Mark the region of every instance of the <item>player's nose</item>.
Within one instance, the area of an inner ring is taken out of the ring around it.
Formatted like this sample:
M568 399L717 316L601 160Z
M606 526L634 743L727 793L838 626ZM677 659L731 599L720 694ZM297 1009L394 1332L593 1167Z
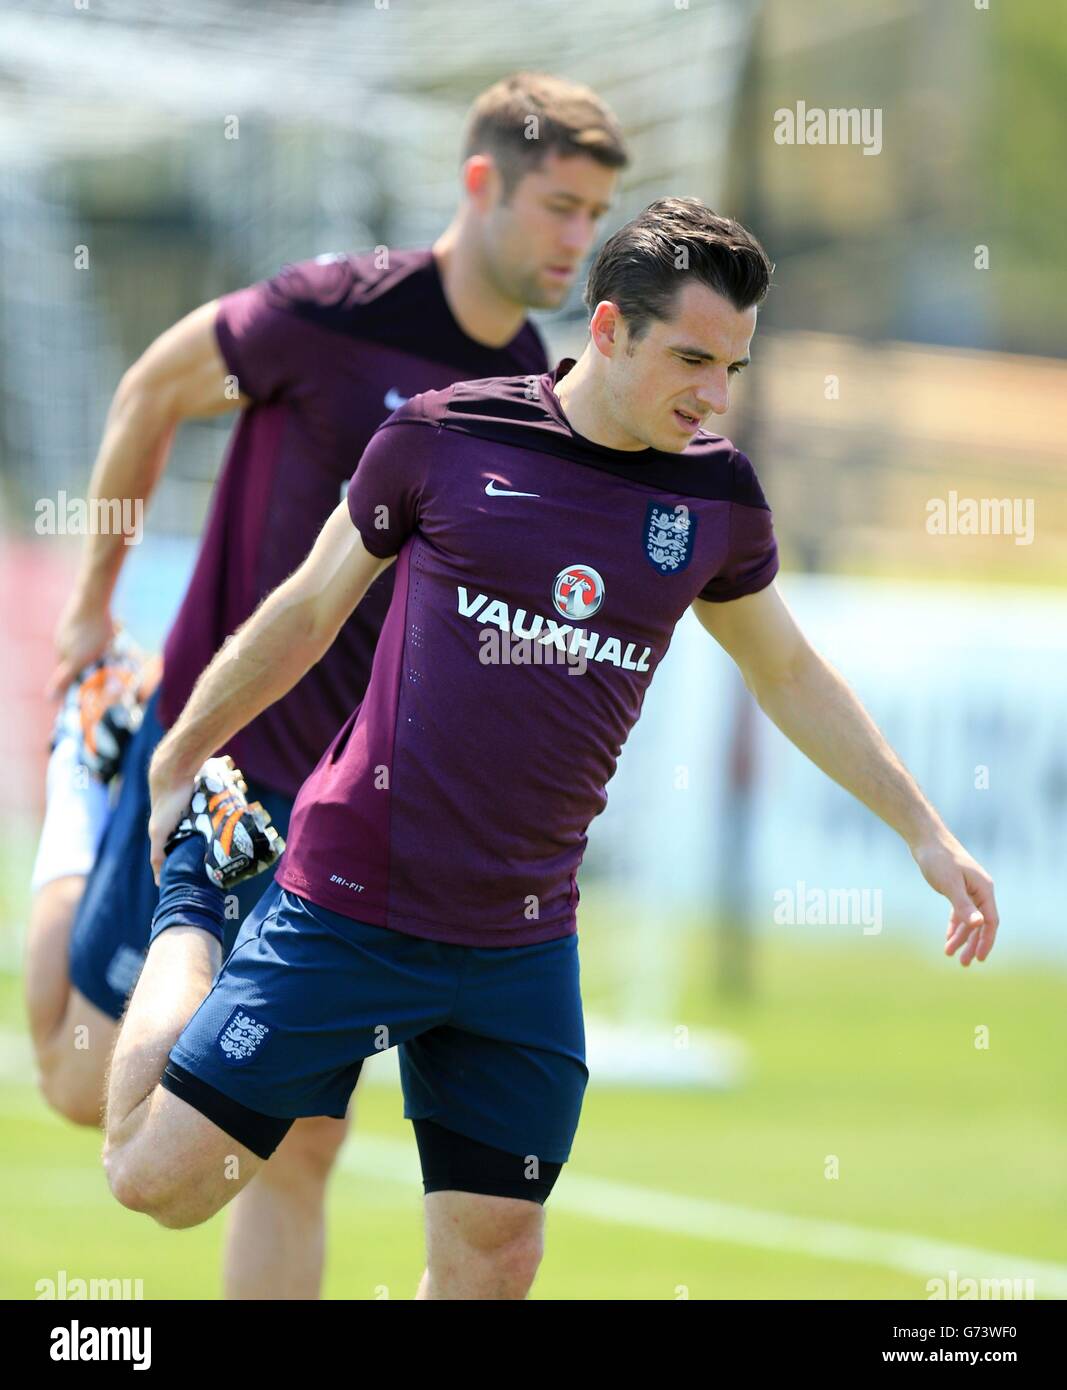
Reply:
M708 377L697 386L696 397L705 412L719 415L727 413L729 403L729 379L725 370L721 370Z

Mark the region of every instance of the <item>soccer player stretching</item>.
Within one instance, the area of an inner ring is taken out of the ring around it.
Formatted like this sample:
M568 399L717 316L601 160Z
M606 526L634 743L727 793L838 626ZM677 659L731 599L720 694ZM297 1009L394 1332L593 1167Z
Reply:
M152 762L152 854L162 885L150 950L115 1050L108 1101L104 1164L117 1199L171 1227L209 1218L254 1176L299 1116L342 1114L364 1056L398 1044L405 1103L422 1157L428 1258L421 1298L524 1298L542 1257L543 1205L570 1151L586 1082L576 940L577 867L618 756L676 624L689 606L737 663L760 705L798 747L904 837L923 875L951 904L947 949L965 963L988 956L998 924L991 881L939 819L842 678L808 645L778 593L772 518L750 462L726 439L702 430L707 416L726 412L731 376L744 367L771 267L751 233L690 200L656 202L607 242L589 276L590 340L580 359L549 374L466 382L414 398L376 431L347 492L302 566L269 598L204 674ZM241 776L219 757L203 762L320 661L372 580L394 560L396 581L364 702L351 713L296 798L282 865L220 972L221 894L204 872L227 873L235 860L203 806L216 804L259 864L273 857L266 814L246 801ZM483 662L484 632L535 645L555 660Z

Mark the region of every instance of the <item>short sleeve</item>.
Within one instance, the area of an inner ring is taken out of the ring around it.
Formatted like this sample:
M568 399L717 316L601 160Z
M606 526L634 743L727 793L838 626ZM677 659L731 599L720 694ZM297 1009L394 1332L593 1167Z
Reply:
M415 397L377 429L364 451L349 483L347 499L350 516L367 550L383 559L395 555L418 526L431 451L435 433L428 425L419 422L416 412L420 398Z
M726 602L758 592L771 583L778 571L779 562L771 512L751 463L742 452L734 451L734 481L730 505L729 538L725 560L700 593L698 598L712 602Z
M312 331L306 316L307 310L325 298L334 287L329 278L338 279L343 268L303 263L285 265L276 276L222 297L219 301L215 324L216 337L228 371L235 376L241 393L260 403L292 396L317 363L318 355L309 345Z

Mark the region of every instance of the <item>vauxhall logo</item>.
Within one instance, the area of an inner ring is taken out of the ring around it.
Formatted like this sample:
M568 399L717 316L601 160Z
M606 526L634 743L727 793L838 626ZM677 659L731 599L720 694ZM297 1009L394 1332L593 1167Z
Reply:
M587 565L571 565L560 571L554 582L552 597L557 611L567 618L586 619L596 613L602 604L604 595L604 583L598 572Z
M618 637L607 637L540 614L529 615L526 608L511 609L507 603L482 593L471 595L465 586L459 585L457 589L459 615L487 625L493 625L521 639L532 639L570 655L613 665L625 670L648 672L652 648L646 646L638 653L637 644L631 642L624 645ZM560 572L553 584L553 602L561 616L589 616L600 608L604 592L603 580L596 571L585 565L574 565Z

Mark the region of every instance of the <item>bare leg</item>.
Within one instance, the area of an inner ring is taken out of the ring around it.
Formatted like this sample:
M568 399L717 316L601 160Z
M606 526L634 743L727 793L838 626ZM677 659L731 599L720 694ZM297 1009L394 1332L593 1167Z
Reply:
M544 1208L535 1201L453 1191L428 1193L424 1201L428 1263L417 1292L416 1299L481 1300L525 1300L544 1253Z
M319 1299L325 1256L325 1198L328 1179L347 1132L348 1121L322 1117L298 1119L254 1181L235 1201L228 1230L224 1269L225 1297L242 1300Z
M112 1191L121 1204L149 1214L166 1227L186 1227L206 1220L236 1195L260 1169L264 1162L199 1112L158 1085L173 1044L209 990L220 963L220 945L210 933L194 927L175 926L163 931L153 942L121 1028L111 1067L108 1093L104 1161Z
M211 934L195 927L175 926L161 933L153 943L124 1019L111 1064L107 1104L107 1139L109 1147L134 1141L148 1114L147 1102L160 1079L173 1044L210 989L221 962L221 947Z
M72 986L69 976L69 947L71 930L86 880L82 875L67 875L44 884L33 897L27 945L24 990L40 1090L51 1107L75 1123L89 1126L101 1124L106 1069L118 1028L117 1022L94 1006Z

